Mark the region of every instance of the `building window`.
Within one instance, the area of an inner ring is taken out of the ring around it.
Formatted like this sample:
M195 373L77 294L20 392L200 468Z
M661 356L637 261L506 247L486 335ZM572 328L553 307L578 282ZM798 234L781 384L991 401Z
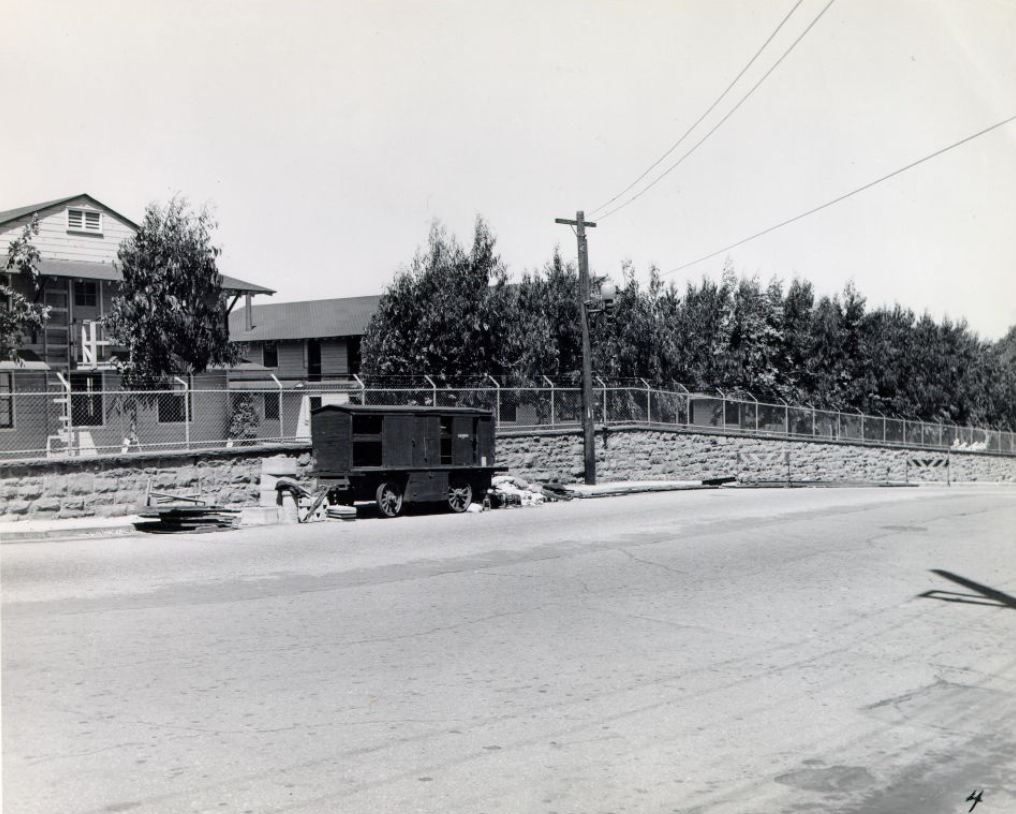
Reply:
M319 339L307 339L306 344L307 376L308 381L321 381L322 377L322 366L321 343Z
M97 283L93 281L76 281L74 284L74 306L95 307L98 301Z
M103 382L101 373L70 373L72 411L71 420L74 427L100 426L104 424L103 401Z
M264 416L265 420L279 420L280 416L280 393L264 393Z
M102 233L102 213L94 210L78 209L73 209L69 208L67 211L67 227L69 231L79 231L93 233Z
M190 388L186 393L180 392L162 392L157 395L158 409L158 423L183 423L188 420L193 421L193 406Z
M268 368L278 368L278 347L276 342L266 342L262 345L263 365Z
M14 379L12 373L0 373L0 429L9 429L14 427Z

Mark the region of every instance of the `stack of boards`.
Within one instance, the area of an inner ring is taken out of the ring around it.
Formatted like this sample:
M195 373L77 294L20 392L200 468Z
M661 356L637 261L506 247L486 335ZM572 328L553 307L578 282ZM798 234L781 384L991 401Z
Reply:
M326 514L329 519L350 520L355 520L357 516L356 508L354 506L340 505L328 506Z
M144 507L138 514L142 517L152 521L135 524L139 530L156 533L199 533L238 528L240 510L225 508L219 506L190 503L181 505L165 505Z

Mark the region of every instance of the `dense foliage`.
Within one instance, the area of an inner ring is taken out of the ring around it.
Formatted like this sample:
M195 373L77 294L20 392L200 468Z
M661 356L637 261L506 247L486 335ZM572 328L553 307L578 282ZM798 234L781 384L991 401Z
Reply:
M38 218L33 217L30 223L26 224L20 235L9 243L6 262L0 278L0 360L20 361L17 348L26 344L26 337L42 329L48 317L48 307L34 301L34 296L40 292L38 265L40 257L38 250L32 243L32 237L39 234ZM14 278L20 279L22 291L18 291L14 283ZM27 291L33 298L28 298L23 291Z
M208 211L192 212L182 199L173 197L167 205L149 204L138 232L123 242L118 253L118 263L124 280L104 322L118 344L127 348L128 355L121 365L125 385L136 387L152 386L167 376L204 372L212 364L231 365L239 360L239 349L228 340L228 316L216 263L221 250L211 243L211 233L215 225Z
M644 378L657 384L681 383L690 389L749 392L762 401L810 404L818 408L848 410L1016 430L1016 326L998 343L983 342L964 322L938 321L902 307L868 309L865 298L849 284L839 295L817 297L810 282L795 279L787 286L776 280L764 285L755 277L737 277L729 260L719 282L689 283L683 291L664 283L655 269L647 286L638 284L633 268L624 266L613 315L592 320L593 370L607 380ZM478 219L472 250L466 252L438 226L432 230L427 251L419 253L409 268L397 274L363 340L363 370L370 375L433 375L449 377L489 374L514 383L539 382L542 378L578 380L580 361L576 271L556 254L544 269L509 285L488 225Z

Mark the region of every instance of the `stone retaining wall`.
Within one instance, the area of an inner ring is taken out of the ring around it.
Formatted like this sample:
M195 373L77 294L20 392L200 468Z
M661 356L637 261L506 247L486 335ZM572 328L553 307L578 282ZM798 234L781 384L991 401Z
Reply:
M914 466L912 459L949 460L948 476L954 481L1016 481L1016 458L955 451L949 453L903 448L888 448L846 443L752 438L734 435L696 433L677 430L652 430L629 428L596 433L598 479L605 482L631 480L695 480L734 476L746 481L785 481L946 482L948 472L944 467ZM582 434L564 431L499 436L497 449L499 462L508 465L511 473L542 483L555 478L565 483L580 481L583 476Z
M258 506L263 460L281 455L295 459L298 480L312 480L309 445L153 455L0 465L0 521L135 514L150 483L156 492L200 493L207 501L227 506ZM771 440L713 433L625 428L597 433L598 478L601 482L635 480L696 480L733 476L745 481L790 481L945 482L947 469L909 465L913 459L944 459L945 453L830 442ZM538 483L554 479L567 483L583 480L582 436L577 431L548 431L500 434L497 441L498 461L513 473ZM950 452L949 476L954 481L1016 482L1016 458L965 452Z
M308 479L311 459L309 446L281 447L191 453L166 452L160 455L138 455L53 462L45 461L0 466L0 521L65 518L89 516L108 517L134 514L143 502L149 485L154 491L198 495L209 502L233 507L258 506L262 461L283 454L296 460L297 478Z

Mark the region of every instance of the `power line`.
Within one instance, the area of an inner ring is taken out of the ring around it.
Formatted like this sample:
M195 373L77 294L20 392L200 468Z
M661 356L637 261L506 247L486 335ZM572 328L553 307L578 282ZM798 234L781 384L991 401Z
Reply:
M661 181L689 157L740 108L743 103L753 94L811 30L836 0L830 0L823 9L761 78L719 122L700 140L665 171L644 188L626 201L596 218L601 221L634 202Z
M608 207L638 184L654 169L669 156L716 107L727 95L734 86L754 63L801 4L804 0L798 0L761 46L737 75L709 107L662 156L651 165L637 178L613 197L590 212L590 216Z
M917 160L890 173L827 202L738 241L709 254L665 272L661 276L677 272L726 252L829 207L894 177L934 158L1016 120L1016 114Z

